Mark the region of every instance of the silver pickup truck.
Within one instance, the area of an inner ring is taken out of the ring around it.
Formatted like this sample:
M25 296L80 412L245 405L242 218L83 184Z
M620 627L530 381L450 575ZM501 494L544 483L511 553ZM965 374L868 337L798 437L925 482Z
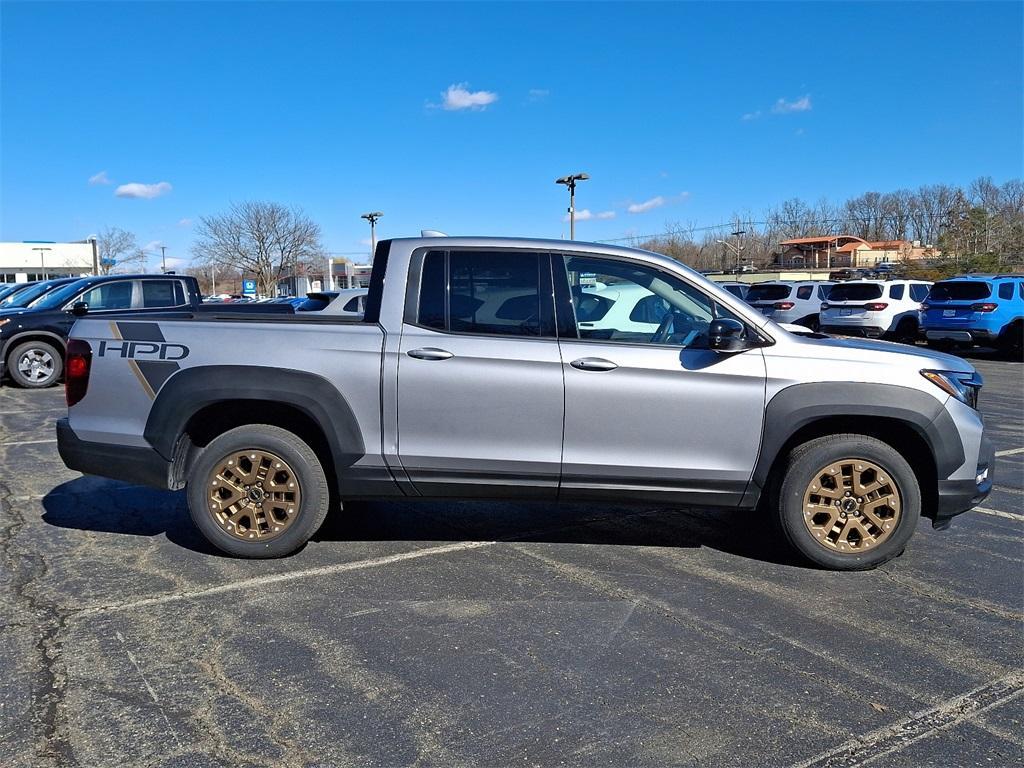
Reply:
M65 362L69 416L57 424L60 454L70 469L174 490L184 488L195 525L221 550L244 557L276 557L297 550L314 534L330 509L364 498L505 498L727 507L776 516L791 546L819 566L843 570L868 569L902 553L922 515L939 528L984 499L992 487L994 455L976 407L982 379L960 358L889 343L792 334L685 266L651 252L575 242L455 237L383 240L377 249L363 318L308 313L270 316L180 312L140 319L84 316L73 328Z

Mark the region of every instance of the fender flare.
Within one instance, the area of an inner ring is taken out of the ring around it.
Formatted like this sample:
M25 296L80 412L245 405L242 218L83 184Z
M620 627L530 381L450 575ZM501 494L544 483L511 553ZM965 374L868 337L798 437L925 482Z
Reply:
M174 373L159 390L148 416L143 436L161 456L169 461L174 459L176 446L189 420L202 408L221 402L252 400L268 400L293 406L319 425L326 437L335 467L339 474L364 456L365 448L360 429L352 409L340 391L325 378L312 373L259 366L224 365L187 368Z
M778 392L766 406L760 450L751 480L757 490L765 488L771 468L788 440L800 430L816 421L831 417L862 418L885 418L899 421L911 427L926 443L934 458L939 481L958 470L965 460L965 453L956 425L941 401L919 390L895 385L846 382L826 382L793 385Z
M51 331L41 330L25 330L17 333L4 341L0 349L0 360L6 361L6 357L8 353L14 346L27 338L34 338L43 337L55 342L59 352L63 354L66 350L66 339L60 335Z

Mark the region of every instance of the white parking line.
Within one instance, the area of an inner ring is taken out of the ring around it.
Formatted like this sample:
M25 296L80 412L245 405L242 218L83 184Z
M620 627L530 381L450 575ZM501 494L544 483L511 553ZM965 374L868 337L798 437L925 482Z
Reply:
M1024 522L1024 515L1014 513L1010 513L992 509L981 507L975 507L972 511L988 515Z
M1016 448L1018 449L1013 449L998 451L994 452L997 457L1015 455L1024 453L1024 448Z
M12 447L24 445L47 444L56 443L57 439L46 439L44 440L24 441L0 443L0 447Z
M295 580L313 576L326 576L344 572L369 568L425 557L459 551L469 550L494 545L497 541L484 541L482 542L462 542L410 551L381 557L253 578L202 589L149 598L118 604L84 609L74 615L79 616L117 612L150 606L177 602L251 588L261 588L267 585Z
M915 743L1009 701L1024 693L1024 671L1018 671L929 709L921 711L887 726L851 739L828 751L796 765L791 768L852 768L865 765L889 754L905 749Z

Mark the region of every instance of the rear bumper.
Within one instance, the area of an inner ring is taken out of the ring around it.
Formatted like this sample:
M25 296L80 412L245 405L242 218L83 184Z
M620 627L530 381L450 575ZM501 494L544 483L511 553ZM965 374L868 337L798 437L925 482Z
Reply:
M169 476L171 464L152 448L120 445L81 440L69 425L68 418L57 420L56 426L58 450L62 460L67 467L80 472L163 489L169 488Z
M871 338L880 338L885 334L886 330L877 326L853 325L829 324L822 324L820 330L824 333L829 334Z
M957 480L939 480L938 485L938 494L936 510L932 522L934 528L943 529L949 527L952 518L970 510L982 502L991 493L995 469L995 455L994 446L984 434L981 439L981 448L979 455L975 479Z
M999 334L983 328L966 329L962 328L925 328L922 333L926 339L931 341L948 340L971 343L992 341L998 338Z

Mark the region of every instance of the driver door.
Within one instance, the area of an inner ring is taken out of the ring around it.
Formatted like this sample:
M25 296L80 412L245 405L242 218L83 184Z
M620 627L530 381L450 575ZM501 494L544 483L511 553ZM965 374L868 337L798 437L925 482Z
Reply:
M610 498L617 495L635 499L668 500L679 503L738 504L752 472L760 444L765 398L765 362L759 348L726 355L707 349L707 324L717 316L739 319L694 285L671 273L628 260L582 254L553 258L561 355L565 384L565 418L560 496L564 498Z

